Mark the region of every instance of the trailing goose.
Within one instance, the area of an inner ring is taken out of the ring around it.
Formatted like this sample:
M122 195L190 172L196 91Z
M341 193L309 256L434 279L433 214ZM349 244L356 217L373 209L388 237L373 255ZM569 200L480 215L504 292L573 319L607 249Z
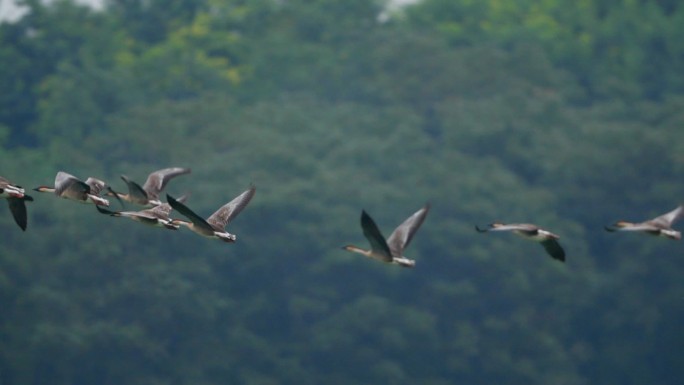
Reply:
M20 228L25 232L27 225L27 212L25 204L25 201L33 201L32 197L25 194L25 190L20 186L14 184L5 178L0 176L0 198L4 198L7 199L9 207L15 221Z
M167 203L163 203L148 209L137 211L112 211L96 206L97 210L101 213L116 217L125 217L138 222L151 226L164 228L172 230L177 230L180 226L173 223L172 219L169 217L172 207ZM183 196L177 200L180 202L184 202L187 196Z
M675 209L667 213L646 221L638 223L634 223L625 221L619 221L610 226L605 226L606 230L611 232L620 231L631 231L640 232L651 235L664 237L670 239L677 240L681 240L681 232L674 230L671 226L678 220L684 216L684 205L680 205Z
M565 253L558 241L560 237L557 235L532 224L514 224L492 223L487 229L482 229L477 226L474 226L478 232L502 231L509 231L522 237L534 241L539 242L545 249L548 254L554 259L564 262L565 260Z
M403 267L415 267L415 260L409 259L404 256L404 250L409 244L412 238L425 219L430 208L428 203L408 218L393 231L389 238L384 237L375 223L365 210L362 210L361 219L361 226L364 234L371 246L370 250L363 249L353 245L342 246L345 250L356 253L387 263L399 265Z
M142 187L137 183L131 180L126 175L121 175L121 179L125 182L128 188L128 194L123 194L112 191L106 195L113 195L117 196L123 200L136 204L149 207L163 204L159 199L159 195L171 179L177 176L190 173L192 169L188 168L173 167L155 171L149 174L146 181Z
M33 190L43 192L52 192L59 197L66 199L74 200L83 203L92 203L99 206L109 206L109 200L98 196L106 186L104 182L98 179L90 177L84 182L72 175L60 170L56 175L54 187L46 186L39 186Z
M171 207L189 219L191 221L185 221L176 219L172 220L173 224L185 226L196 233L205 237L221 240L227 242L235 242L236 236L225 231L225 227L244 209L254 196L256 187L252 186L229 202L221 207L205 220L191 210L181 202L167 194L167 200Z

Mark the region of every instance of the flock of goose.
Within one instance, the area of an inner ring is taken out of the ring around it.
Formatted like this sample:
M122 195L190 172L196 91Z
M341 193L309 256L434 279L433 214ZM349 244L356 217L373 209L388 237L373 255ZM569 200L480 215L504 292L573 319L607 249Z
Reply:
M167 203L160 201L160 194L171 179L192 172L189 168L171 167L152 172L142 186L125 176L121 176L128 189L128 193L117 192L101 180L89 177L85 182L63 171L58 172L53 186L39 186L33 190L40 192L50 192L61 198L93 204L100 213L116 217L125 217L147 225L176 230L183 226L202 236L228 242L236 242L236 236L226 231L226 226L244 209L254 196L257 189L253 186L222 206L206 219L198 215L185 205L186 196L174 198L166 193ZM364 209L361 214L361 225L364 235L370 244L370 250L351 245L346 245L342 249L387 263L407 267L415 267L415 261L404 256L404 251L429 212L430 205L426 204L397 227L388 238L384 237L375 222ZM534 224L524 223L509 224L493 223L484 228L474 227L480 233L488 232L507 231L540 243L552 258L564 262L566 253L559 242L559 236ZM671 226L684 215L684 205L680 205L676 209L652 219L637 223L620 221L604 228L608 231L634 231L676 240L681 239L681 233ZM17 225L24 231L27 226L27 212L25 203L34 199L25 193L25 189L0 176L0 197L7 199L10 210ZM106 208L111 204L106 197L113 197L121 203L125 201L146 208L139 211L112 211ZM189 220L170 218L171 210L175 210Z

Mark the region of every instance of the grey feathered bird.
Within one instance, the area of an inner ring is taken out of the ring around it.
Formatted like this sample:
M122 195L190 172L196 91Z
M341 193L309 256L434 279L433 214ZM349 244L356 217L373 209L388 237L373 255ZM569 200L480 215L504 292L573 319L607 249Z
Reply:
M651 235L664 237L670 239L677 240L681 240L681 232L672 229L672 225L678 220L684 216L684 205L680 205L675 209L667 213L646 221L638 223L634 223L620 220L611 226L605 226L606 230L611 232L620 231L629 231L640 232Z
M155 171L149 174L145 183L141 186L124 175L121 175L121 179L126 183L128 190L126 194L112 191L107 195L116 195L121 199L138 205L150 207L162 204L159 198L160 193L166 186L171 179L180 175L192 173L190 168L172 167Z
M254 196L255 192L255 186L249 186L251 187L232 200L221 207L205 220L179 201L167 194L167 200L171 207L178 212L189 219L189 221L185 221L177 219L171 220L174 225L183 225L198 234L208 238L217 239L227 242L235 242L236 236L230 233L225 230L226 226L244 209Z
M503 231L509 231L524 238L534 241L539 242L550 256L554 259L564 262L565 260L565 253L558 241L559 236L551 232L532 224L522 223L514 224L492 223L487 229L482 229L475 225L477 232Z
M430 204L426 204L408 218L392 232L389 238L385 239L377 226L371 217L363 209L361 216L361 226L364 234L371 246L370 250L363 249L354 245L344 245L342 249L352 252L387 263L399 265L403 267L415 267L415 260L409 259L404 256L404 249L408 246L414 235L425 219L430 208Z
M124 217L151 226L164 228L172 230L177 230L180 226L172 222L174 221L170 218L170 214L173 208L167 203L163 203L152 208L136 211L112 211L96 206L99 212L105 214L115 217ZM186 196L177 199L180 203L186 201Z
M95 178L89 177L85 182L70 174L60 170L56 175L55 180L54 187L42 185L33 190L43 192L52 192L59 197L84 203L90 203L103 206L109 206L109 201L99 196L103 189L107 187L105 182Z

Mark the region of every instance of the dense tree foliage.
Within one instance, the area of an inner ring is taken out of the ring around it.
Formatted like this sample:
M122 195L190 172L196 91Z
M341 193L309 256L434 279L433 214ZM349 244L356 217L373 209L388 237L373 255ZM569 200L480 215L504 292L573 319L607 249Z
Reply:
M425 1L385 14L385 1L337 0L176 0L172 1L108 0L101 12L63 0L47 3L29 0L30 12L15 22L0 24L0 174L28 188L51 183L57 170L105 179L121 190L120 173L142 182L150 171L173 165L192 167L192 174L175 179L167 189L174 197L190 191L188 206L206 216L254 182L257 196L228 229L239 237L235 245L209 241L187 231L162 231L97 213L94 209L33 191L27 232L18 229L6 209L0 223L0 384L426 384L673 384L684 375L682 324L684 316L681 243L630 234L607 234L601 226L619 219L640 221L660 214L683 202L684 145L683 8L676 1ZM385 234L428 200L433 208L406 253L418 261L415 270L388 266L339 250L347 242L366 246L358 221L362 207L374 217ZM496 221L531 221L559 233L569 258L564 265L547 257L541 247L504 234L477 235L472 226Z

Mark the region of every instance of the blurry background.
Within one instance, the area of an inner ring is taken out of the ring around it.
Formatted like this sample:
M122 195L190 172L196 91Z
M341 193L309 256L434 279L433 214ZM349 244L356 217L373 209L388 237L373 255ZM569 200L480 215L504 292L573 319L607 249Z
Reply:
M684 198L684 5L674 0L509 1L425 0L404 6L366 0L105 0L93 8L79 2L23 0L19 14L0 23L0 174L27 188L53 183L57 170L105 179L121 191L121 173L142 183L150 171L170 166L192 167L192 174L172 180L166 191L175 196L191 191L187 205L205 217L254 183L257 197L227 229L239 237L235 245L206 240L188 231L164 231L100 214L93 208L38 193L29 205L29 228L22 234L3 202L0 207L0 384L242 384L246 385L451 384L678 384L684 375L684 255L681 243L639 235L605 233L603 226L619 219L641 221L674 209ZM428 200L433 209L405 254L418 262L414 270L388 266L339 249L346 243L367 246L359 225L360 209L366 209L386 234ZM507 234L477 234L472 226L497 221L536 223L561 235L569 260L564 264L551 260L540 246Z

